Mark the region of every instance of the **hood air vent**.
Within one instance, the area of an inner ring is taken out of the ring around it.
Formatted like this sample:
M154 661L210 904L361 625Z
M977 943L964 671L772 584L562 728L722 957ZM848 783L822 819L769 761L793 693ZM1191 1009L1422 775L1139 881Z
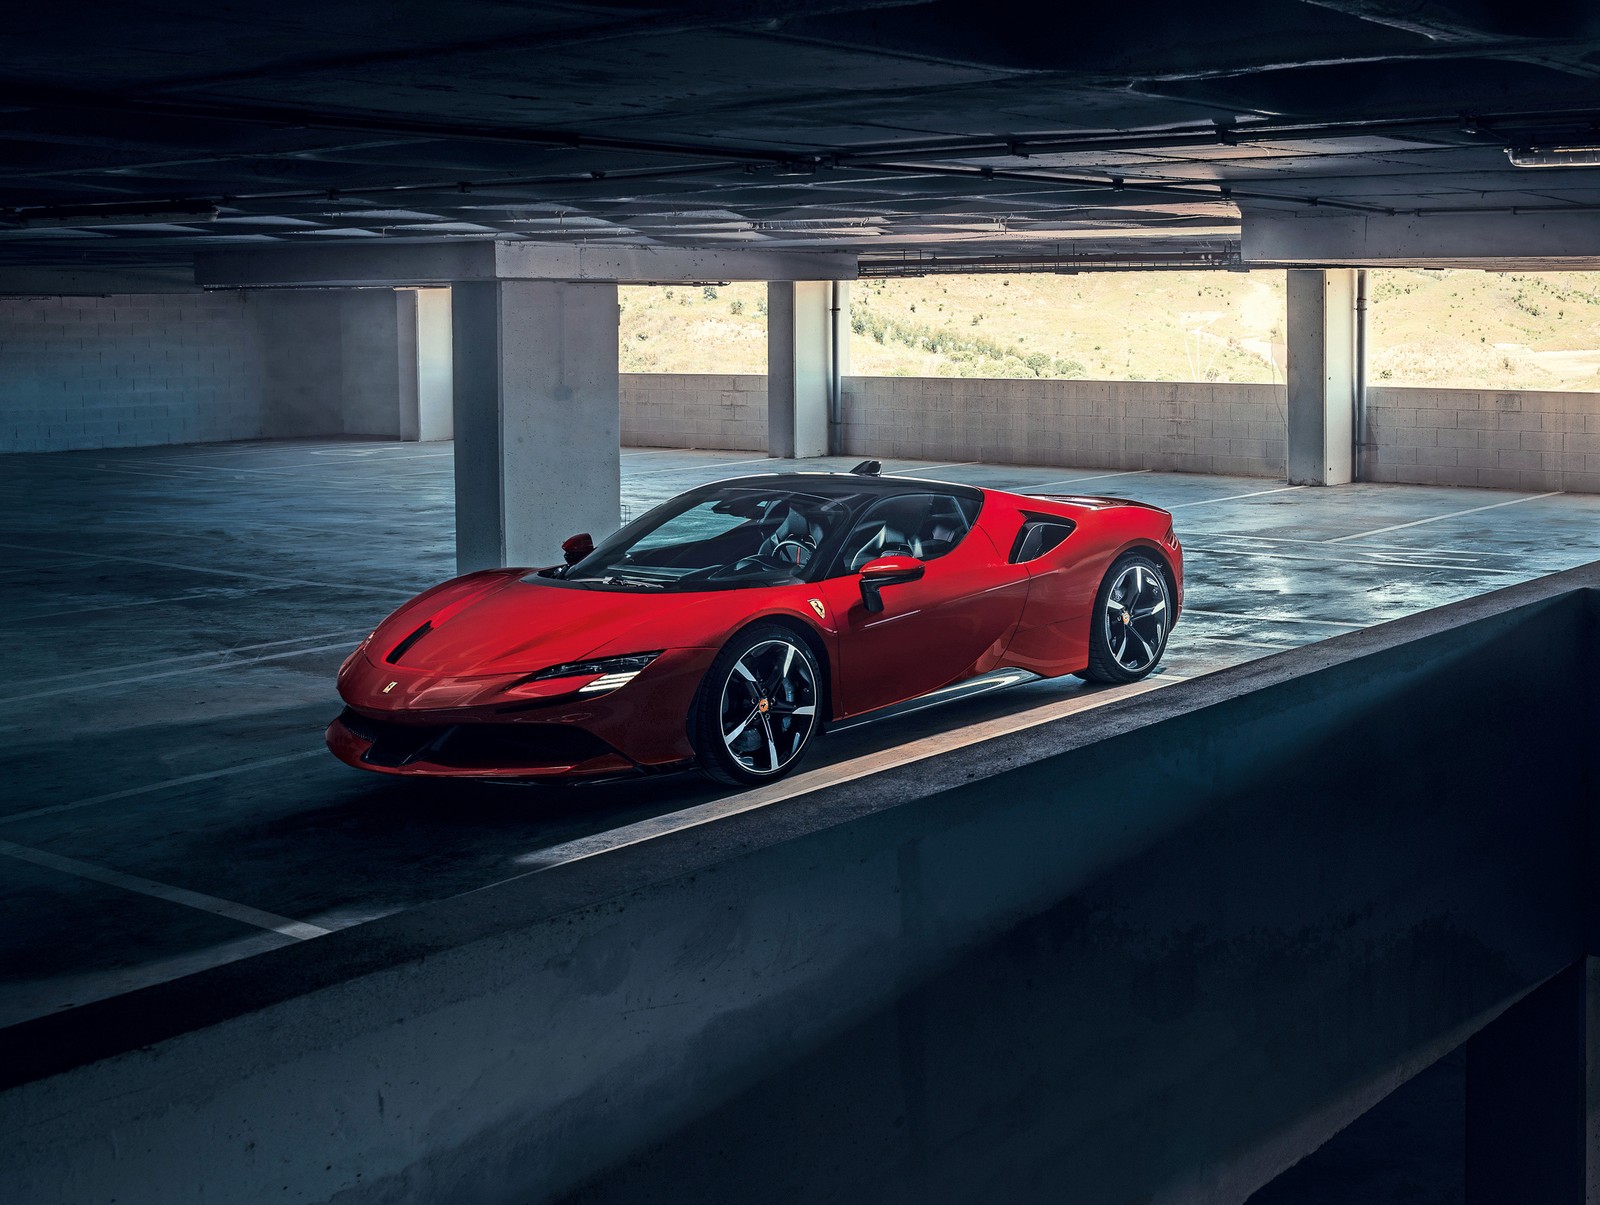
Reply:
M395 647L385 660L390 664L394 664L424 636L433 629L431 619L420 626Z

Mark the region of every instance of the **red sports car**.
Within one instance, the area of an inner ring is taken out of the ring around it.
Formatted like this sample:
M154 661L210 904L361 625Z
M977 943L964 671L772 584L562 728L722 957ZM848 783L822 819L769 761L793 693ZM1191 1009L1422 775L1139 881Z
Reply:
M339 669L338 689L348 707L326 730L330 749L351 766L391 774L509 778L590 778L697 766L717 780L740 785L774 780L791 771L827 724L898 703L1006 666L1048 677L1072 673L1095 682L1132 682L1156 668L1182 601L1182 553L1167 511L1111 498L1029 495L879 475L874 461L848 473L786 473L746 477L698 487L650 511L593 548L586 536L569 539L564 566L477 571L426 591L384 620Z

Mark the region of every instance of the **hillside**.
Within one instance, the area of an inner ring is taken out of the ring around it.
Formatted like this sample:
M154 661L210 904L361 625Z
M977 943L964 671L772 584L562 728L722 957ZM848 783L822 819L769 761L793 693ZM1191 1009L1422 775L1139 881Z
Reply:
M1284 273L1152 272L1067 275L965 276L853 283L851 371L859 375L1019 377L1267 382L1283 380ZM1600 389L1600 275L1582 273L1494 273L1430 270L1385 270L1371 273L1370 370L1373 383L1543 389ZM622 289L622 368L630 372L765 372L765 285L719 285Z

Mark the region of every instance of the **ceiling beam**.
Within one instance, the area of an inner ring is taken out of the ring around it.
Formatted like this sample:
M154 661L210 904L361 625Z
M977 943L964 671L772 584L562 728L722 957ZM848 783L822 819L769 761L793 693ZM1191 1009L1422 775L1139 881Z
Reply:
M1571 208L1505 210L1500 212L1436 211L1421 215L1308 215L1244 209L1241 236L1242 258L1248 266L1414 266L1445 262L1514 265L1518 259L1588 269L1600 261L1600 211L1590 207L1578 212Z
M493 280L546 280L636 283L801 280L846 280L857 278L856 252L726 250L543 244L481 240L377 247L351 245L311 248L200 251L195 258L195 282L206 288L318 287L381 287Z

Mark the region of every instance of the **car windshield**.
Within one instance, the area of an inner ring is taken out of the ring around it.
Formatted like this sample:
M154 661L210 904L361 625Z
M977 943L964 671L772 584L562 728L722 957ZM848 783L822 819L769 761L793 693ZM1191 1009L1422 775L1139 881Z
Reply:
M859 495L811 493L789 487L764 487L742 484L694 491L652 510L599 545L594 552L556 576L565 581L604 588L701 590L784 584L808 579L808 571L817 569L831 538L843 531L862 500Z

